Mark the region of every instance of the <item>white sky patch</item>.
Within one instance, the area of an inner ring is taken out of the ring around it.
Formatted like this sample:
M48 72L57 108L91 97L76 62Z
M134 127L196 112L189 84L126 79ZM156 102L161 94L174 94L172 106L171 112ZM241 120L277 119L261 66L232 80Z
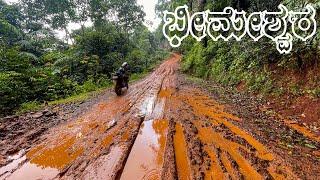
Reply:
M20 0L3 0L7 3L10 4L18 2Z
M138 4L143 6L143 10L146 14L145 19L145 23L143 23L147 26L150 31L152 31L156 30L160 23L161 23L161 19L156 16L155 7L157 3L158 0L137 0L137 2Z
M75 30L82 28L80 27L82 26L78 23L69 23L67 27L67 28L70 34L73 30ZM59 39L65 39L66 34L64 30L54 30L54 31ZM84 23L85 27L89 27L92 26L93 23L90 21L88 21Z

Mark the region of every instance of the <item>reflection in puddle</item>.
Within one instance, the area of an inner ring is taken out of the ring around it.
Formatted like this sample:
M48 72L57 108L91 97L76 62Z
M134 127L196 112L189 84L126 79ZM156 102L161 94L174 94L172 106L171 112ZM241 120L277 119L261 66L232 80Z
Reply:
M7 179L51 179L55 177L59 173L59 169L63 169L67 165L74 160L83 152L83 148L76 148L72 147L74 144L76 138L74 137L69 139L58 145L51 148L44 148L44 146L38 146L31 150L24 156L20 158L15 160L6 167L6 171L10 171L17 168L19 164L27 159L30 159L30 162L24 164L17 170L12 173Z
M162 118L164 106L165 106L165 99L163 98L159 99L158 99L152 113L152 118L154 119L158 119Z
M143 122L140 132L135 142L124 169L122 174L121 179L159 179L161 174L161 169L163 164L166 141L168 126L168 121L163 119L154 120L148 121Z
M96 180L101 179L101 180L106 179L110 179L115 175L111 173L115 171L114 170L119 161L122 156L123 152L122 148L118 146L114 146L116 147L112 147L109 154L100 157L93 163L88 166L85 171L84 179Z
M9 158L14 159L12 162L5 166L0 168L0 179L4 178L13 170L17 168L18 168L19 164L20 164L26 160L26 156L21 156L20 152L16 155ZM20 157L17 156L20 155Z
M46 168L44 169L36 165L29 162L25 164L22 167L16 171L10 176L6 179L10 180L27 179L25 180L38 179L52 179L57 176L59 172L57 169L51 168Z
M154 105L156 97L157 96L150 96L148 97L144 100L142 105L141 108L141 113L145 115L146 116L151 114L153 110Z
M33 147L29 152L24 159L25 164L20 164L20 169L13 173L12 178L33 179L47 179L54 178L59 171L71 165L70 171L74 170L74 168L78 168L79 161L74 161L79 157L80 162L83 160L88 160L88 155L93 152L97 146L105 146L105 149L112 145L112 134L107 131L114 126L121 128L131 129L129 127L123 127L127 124L121 124L128 120L123 115L132 108L134 111L127 113L130 115L141 112L136 112L140 106L143 114L153 121L143 123L145 128L142 129L132 154L131 161L137 161L130 164L137 164L137 166L128 166L137 168L144 167L146 172L139 173L133 173L142 178L157 178L160 174L160 170L162 166L168 126L167 120L152 120L155 119L162 119L163 108L165 104L163 98L168 97L171 93L168 91L161 91L159 101L157 95L162 85L163 79L174 72L171 63L162 68L161 74L155 74L150 78L143 81L146 83L140 83L139 87L133 88L131 92L121 97L115 97L110 99L106 102L102 102L94 106L83 114L77 120L73 120L51 130L46 139L39 147ZM108 179L109 175L105 173L112 173L117 160L116 157L125 156L120 154L122 150L118 147L114 147L107 156L102 155L97 161L102 162L97 164L89 174L88 178L94 177L94 174L102 175L101 179ZM125 141L129 138L128 145L133 139L134 133L125 133L120 140ZM115 138L119 139L120 134L117 134ZM139 179L130 176L129 179ZM100 156L104 151L99 151ZM65 138L60 136L65 134ZM139 126L136 123L134 127ZM146 158L144 153L148 154Z
M16 160L20 158L25 154L25 150L24 149L20 151L15 155L11 156L8 157L9 160Z

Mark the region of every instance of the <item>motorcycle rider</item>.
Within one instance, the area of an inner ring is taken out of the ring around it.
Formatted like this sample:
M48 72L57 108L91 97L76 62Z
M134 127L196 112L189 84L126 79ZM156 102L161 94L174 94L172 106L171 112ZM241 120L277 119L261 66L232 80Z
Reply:
M120 67L118 71L121 75L123 79L124 84L125 82L125 86L128 90L128 85L130 74L130 67L128 63L126 62L124 62L121 67Z

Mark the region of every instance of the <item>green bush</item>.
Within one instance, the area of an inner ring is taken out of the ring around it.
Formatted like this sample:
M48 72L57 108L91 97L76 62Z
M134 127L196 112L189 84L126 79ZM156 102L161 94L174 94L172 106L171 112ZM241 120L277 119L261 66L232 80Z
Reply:
M273 87L273 83L270 78L270 74L262 68L263 62L251 54L257 53L255 47L250 53L243 51L242 46L248 43L234 42L227 42L219 41L215 42L210 40L207 44L207 48L202 45L204 44L200 42L194 43L190 51L184 56L182 66L184 71L192 74L198 77L209 78L214 80L225 85L235 86L244 80L250 91L260 91L264 93L270 92Z

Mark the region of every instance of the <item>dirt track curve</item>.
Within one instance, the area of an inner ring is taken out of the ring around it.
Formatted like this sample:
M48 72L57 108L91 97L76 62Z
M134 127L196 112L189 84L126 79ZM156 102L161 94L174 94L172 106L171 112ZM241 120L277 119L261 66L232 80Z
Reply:
M144 79L132 85L127 93L120 97L113 95L109 96L107 100L102 100L84 112L75 119L50 128L41 138L41 142L27 151L11 157L12 162L0 168L0 179L122 179L126 180L145 179L258 179L295 179L301 177L285 158L274 151L249 132L239 126L244 120L228 112L225 107L213 99L200 89L180 83L178 74L180 55L174 54L150 75ZM303 176L309 178L316 178L320 174L316 164L310 168L310 176Z

